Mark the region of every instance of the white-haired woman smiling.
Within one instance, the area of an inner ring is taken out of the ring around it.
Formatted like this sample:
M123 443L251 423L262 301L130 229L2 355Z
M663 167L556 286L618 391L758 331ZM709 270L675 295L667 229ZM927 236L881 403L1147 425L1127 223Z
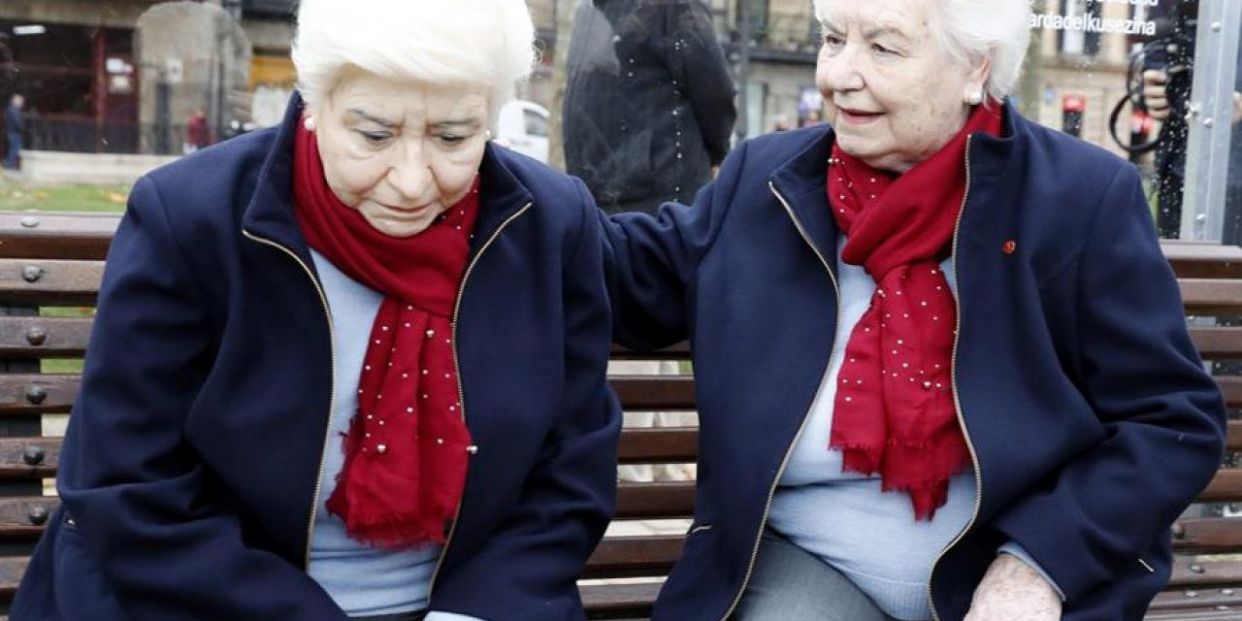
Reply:
M83 379L59 465L62 507L50 521L15 601L12 619L209 620L481 619L494 621L584 618L575 581L611 515L620 414L604 377L610 342L610 320L593 205L580 185L534 161L488 144L489 128L533 60L533 28L523 0L302 0L294 56L301 84L282 125L195 154L139 180L111 249Z
M1137 620L1170 575L1169 524L1213 475L1222 453L1223 403L1187 335L1175 281L1159 247L1135 167L1097 148L1026 120L1005 99L1015 88L1028 39L1028 0L815 0L824 35L816 73L832 126L761 137L737 147L692 206L666 205L658 216L620 215L604 220L618 342L642 350L687 340L692 344L701 427L695 525L653 611L657 621L858 621L939 619L976 621Z

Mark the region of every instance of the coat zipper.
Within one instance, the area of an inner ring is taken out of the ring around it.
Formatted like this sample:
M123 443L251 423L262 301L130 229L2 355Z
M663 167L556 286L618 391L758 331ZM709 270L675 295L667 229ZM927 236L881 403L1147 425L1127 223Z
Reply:
M454 367L458 385L459 411L462 421L466 423L466 408L464 398L464 384L460 367L458 351L458 322L461 305L468 280L478 262L486 251L510 223L526 212L534 203L527 202L523 207L503 221L481 247L479 251L472 259L463 275L454 306L451 332ZM464 490L462 496L459 500L454 515L456 516L451 525L428 585L428 597L429 601L455 533L461 508L465 495Z
M303 570L308 570L312 536L322 487L322 477L323 457L330 431L333 411L335 403L337 368L336 364L335 335L331 313L326 294L321 285L310 268L295 252L276 242L254 235L243 228L242 235L255 242L275 248L291 257L303 269L318 293L327 323L330 339L330 348L332 371L332 376L328 414L325 420L323 439L317 463L315 490L308 520L304 551Z
M951 384L953 392L955 412L970 453L975 479L975 504L970 520L948 545L942 549L933 564L927 585L929 607L935 621L941 621L932 590L932 584L938 564L946 553L960 542L970 530L977 519L982 504L982 478L978 457L963 415L957 383L957 369L958 349L962 319L960 293L953 296L956 310L956 321L951 362ZM960 281L957 277L958 273L958 243L961 224L970 190L971 180L970 149L973 136L967 136L965 154L966 186L953 234L952 251L954 276L960 290Z
M763 531L769 518L770 509L776 490L791 457L794 448L801 437L810 418L810 408L802 417L798 432L788 446L779 468L769 490L762 518L755 534L751 555L744 578L734 597L732 602L720 621L728 619L738 606L751 578L761 543ZM818 258L828 273L836 298L836 326L840 320L840 288L834 273L826 259L815 245L788 203L769 180L769 189L782 205L801 236Z

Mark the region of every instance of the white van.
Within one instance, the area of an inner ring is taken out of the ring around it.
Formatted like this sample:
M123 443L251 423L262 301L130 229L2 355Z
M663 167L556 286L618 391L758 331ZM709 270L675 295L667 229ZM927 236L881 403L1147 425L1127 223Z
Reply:
M533 102L525 100L512 100L502 107L499 115L496 142L511 149L546 163L548 158L548 135L549 113L547 109Z

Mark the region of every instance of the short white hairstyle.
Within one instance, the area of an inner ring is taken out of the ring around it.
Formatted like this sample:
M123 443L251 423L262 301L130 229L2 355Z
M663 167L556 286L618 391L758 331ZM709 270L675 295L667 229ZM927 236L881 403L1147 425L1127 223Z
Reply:
M1030 39L1030 24L1032 12L1029 0L926 0L933 5L931 9L934 21L930 26L931 32L945 50L959 61L970 63L986 57L990 61L990 71L984 89L991 98L1001 100L1010 95L1016 90ZM863 0L813 0L816 18L822 23L825 9L834 2Z
M328 96L345 70L357 69L389 79L415 82L482 86L488 89L492 125L501 107L513 97L515 86L530 75L535 61L534 28L525 0L301 0L291 58L297 70L298 89L309 107L315 108Z

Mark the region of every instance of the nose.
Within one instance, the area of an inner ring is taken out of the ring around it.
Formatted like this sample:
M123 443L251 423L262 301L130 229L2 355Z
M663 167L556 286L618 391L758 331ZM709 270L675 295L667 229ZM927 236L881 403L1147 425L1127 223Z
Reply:
M390 167L387 176L387 181L402 198L409 201L413 201L424 195L432 177L430 163L427 158L421 140L411 140L404 142L397 157Z
M820 75L821 88L826 95L836 92L846 92L860 90L865 87L865 81L859 69L862 60L858 52L858 46L851 43L834 52L826 52L821 56L818 71Z

